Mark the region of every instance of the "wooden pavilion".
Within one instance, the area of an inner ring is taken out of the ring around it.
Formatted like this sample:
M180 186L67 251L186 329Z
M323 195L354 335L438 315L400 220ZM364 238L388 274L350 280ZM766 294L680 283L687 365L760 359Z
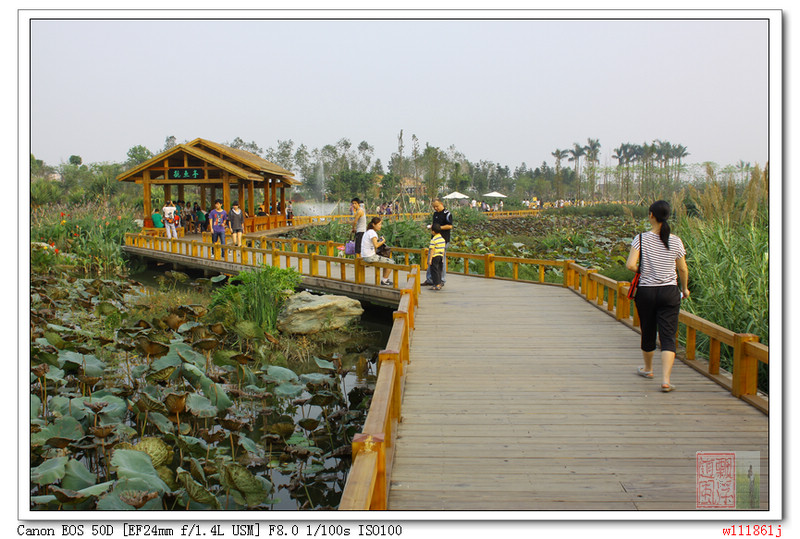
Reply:
M164 200L183 200L191 204L198 198L203 211L208 211L216 198L223 199L223 208L230 211L232 199L232 189L235 189L239 206L247 212L248 216L245 220L245 233L286 226L286 189L302 183L295 179L293 173L252 153L203 139L198 138L188 143L176 145L118 176L117 181L134 182L143 186L145 219L149 219L152 212L152 186L163 186ZM256 209L256 189L263 190L263 207L266 215L258 216ZM186 187L199 187L199 195L186 201ZM177 186L177 194L173 195L172 186Z

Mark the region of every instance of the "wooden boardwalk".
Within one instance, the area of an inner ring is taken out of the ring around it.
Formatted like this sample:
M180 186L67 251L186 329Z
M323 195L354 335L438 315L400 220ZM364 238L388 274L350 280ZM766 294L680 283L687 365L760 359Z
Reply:
M566 288L450 275L443 291L424 289L415 324L391 479L388 506L390 510L500 510L504 511L579 510L696 510L696 451L760 451L760 509L768 509L768 417L676 359L672 380L678 389L668 394L660 392L660 360L655 361L656 380L645 380L634 373L641 362L638 334Z

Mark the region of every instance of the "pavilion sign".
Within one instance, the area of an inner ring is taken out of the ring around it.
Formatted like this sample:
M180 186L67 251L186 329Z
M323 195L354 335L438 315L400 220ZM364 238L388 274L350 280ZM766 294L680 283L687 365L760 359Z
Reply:
M169 174L170 179L205 179L205 176L203 168L173 168L175 169L170 169Z

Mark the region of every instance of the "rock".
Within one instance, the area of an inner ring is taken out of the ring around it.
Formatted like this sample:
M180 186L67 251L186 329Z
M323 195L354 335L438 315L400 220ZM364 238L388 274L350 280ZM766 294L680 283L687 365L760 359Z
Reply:
M331 295L315 295L305 291L288 298L278 316L277 327L282 333L297 334L310 334L325 330L338 329L346 326L361 316L363 312L360 302L347 297Z

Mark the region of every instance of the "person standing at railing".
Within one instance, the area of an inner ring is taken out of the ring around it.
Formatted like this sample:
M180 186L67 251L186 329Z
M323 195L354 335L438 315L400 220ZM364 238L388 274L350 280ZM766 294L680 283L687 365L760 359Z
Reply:
M366 215L361 202L358 198L353 198L351 202L351 209L353 216L352 231L355 235L355 253L356 257L361 256L361 246L364 235L367 230Z
M433 223L430 228L432 236L429 246L428 266L431 270L432 284L432 290L441 290L442 286L443 260L445 249L445 241L441 233L441 226L437 223Z
M685 258L685 249L680 237L671 234L668 221L671 211L669 204L662 199L653 203L649 209L650 231L635 236L626 265L632 272L642 268L635 300L641 328L641 347L645 365L637 370L639 375L649 379L654 378L653 365L657 333L661 344L662 378L661 391L668 392L675 389L670 380L676 349L676 338L681 299L690 295L688 288L688 269ZM677 285L680 277L680 289Z
M451 213L445 208L441 199L437 198L432 201L432 207L434 210L432 217L432 223L427 227L431 229L433 224L438 224L441 230L441 234L445 241L445 251L443 254L443 263L440 288L444 286L446 281L446 270L447 266L446 251L451 239L451 231L453 227L453 222ZM434 286L432 270L429 265L426 274L426 280L421 284L424 286Z
M177 239L176 223L177 219L176 212L176 208L169 199L162 209L163 215L163 220L166 230L166 235L168 239L174 238Z
M211 224L212 234L212 244L218 241L223 245L225 244L225 236L226 228L229 224L227 212L222 207L223 202L220 198L215 201L215 208L209 212L208 219ZM221 254L222 258L225 259L225 250L223 248Z

